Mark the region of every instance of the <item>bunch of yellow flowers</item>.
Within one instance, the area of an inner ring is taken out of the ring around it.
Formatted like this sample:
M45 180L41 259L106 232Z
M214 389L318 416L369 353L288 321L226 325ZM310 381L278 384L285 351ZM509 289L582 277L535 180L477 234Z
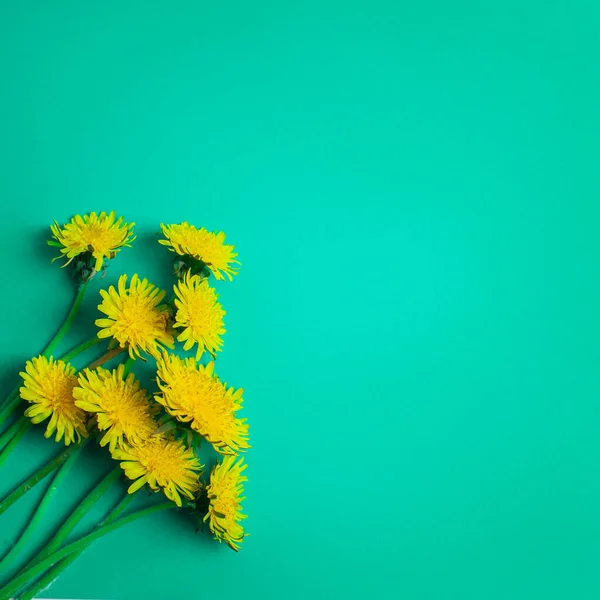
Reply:
M4 455L31 424L44 424L46 436L65 446L55 461L54 469L65 469L82 446L95 439L117 463L116 473L107 477L94 492L97 496L122 473L130 481L127 492L130 496L143 488L165 495L167 501L162 507L184 507L208 524L215 538L237 551L245 536L242 509L245 464L239 454L249 448L248 421L239 416L243 403L243 390L226 385L215 372L215 357L222 350L225 314L216 291L209 283L210 277L231 281L240 269L234 247L225 243L225 235L185 223L161 225L163 238L158 241L174 253L175 284L169 300L166 293L136 274L119 276L117 285L101 291L96 336L61 358L54 358L55 349L72 322L90 280L103 272L117 253L134 241L133 225L112 213L77 215L66 225L52 224L50 245L57 247L74 271L78 295L66 321L44 352L26 363L18 391L4 402L0 425L16 415L17 419L0 437L0 466ZM44 580L56 565L73 558L100 533L131 517L99 524L99 529L76 544L60 547L66 536L63 530L30 564L0 590L0 597L13 595L27 585ZM154 361L156 368L156 390L146 391L132 371L137 360ZM78 372L69 361L82 351L107 340L106 353ZM204 439L220 457L205 481L198 451ZM12 504L19 489L0 502L0 514ZM29 404L22 417L18 418L22 399ZM188 355L182 357L175 353L176 341ZM0 577L4 560L12 557L14 549L0 560ZM106 368L110 362L117 362L113 369Z

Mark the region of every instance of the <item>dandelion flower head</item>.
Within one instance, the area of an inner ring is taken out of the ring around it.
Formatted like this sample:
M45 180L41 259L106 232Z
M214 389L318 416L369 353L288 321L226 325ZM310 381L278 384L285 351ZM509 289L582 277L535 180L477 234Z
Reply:
M119 278L117 290L112 286L107 290L100 291L103 301L98 307L101 312L105 314L106 318L97 319L95 323L100 329L97 337L104 338L113 337L122 348L127 348L132 358L140 357L142 352L157 356L162 346L173 348L173 337L169 331L169 310L166 304L160 304L164 297L165 293L151 284L145 279L140 279L136 273L132 278L129 287L126 287L127 276L123 275Z
M98 428L104 434L100 441L101 446L108 444L110 452L122 446L126 442L132 446L138 446L146 442L158 428L153 416L150 402L147 394L133 374L124 377L124 365L120 364L117 369L110 371L100 367L93 370L87 369L78 375L78 385L73 391L76 406L88 412L96 415Z
M221 232L211 232L203 228L198 229L186 221L180 224L160 225L166 239L158 240L160 244L167 246L170 250L182 256L189 256L198 261L202 261L210 270L217 280L224 280L226 276L230 281L239 271L239 267L234 266L241 264L236 259L237 255L233 245L225 244L225 234Z
M76 256L89 252L95 260L95 270L100 272L104 260L114 258L118 249L130 245L135 238L132 234L135 223L125 223L122 217L116 220L116 215L114 211L108 214L104 211L99 214L94 212L84 215L77 215L61 228L57 222L50 226L53 237L49 244L60 248L61 255L68 259L66 264L70 263Z
M182 496L193 501L200 488L199 478L202 468L192 449L186 448L182 442L160 436L138 447L124 445L122 449L118 449L112 452L113 459L122 461L121 466L127 478L133 481L128 489L128 493L132 494L146 484L154 491L162 490L167 498L182 507Z
M233 454L250 447L248 443L248 420L236 417L236 412L242 408L243 398L243 389L235 390L220 381L214 374L214 361L205 366L199 364L192 358L182 359L174 355L164 353L157 361L157 382L161 392L154 398L166 408L167 412L182 422L190 422L190 426L204 437L222 454Z
M32 423L37 424L49 418L49 422L46 429L45 437L50 437L54 434L57 442L64 438L65 445L69 445L75 441L80 441L82 437L87 437L88 433L86 427L86 412L76 406L73 391L77 383L74 367L61 360L40 356L27 361L25 371L20 373L24 385L20 389L20 396L32 405L25 410L25 416L31 419Z
M233 550L238 551L241 543L246 535L240 522L247 517L242 512L241 503L245 500L243 483L248 479L242 474L248 465L243 464L243 459L236 460L235 456L226 456L221 463L216 465L212 471L207 491L209 502L209 508L204 520L209 522L209 526L215 538L228 544Z
M197 275L188 274L174 286L176 311L174 328L183 328L177 339L184 344L184 350L189 350L197 343L196 359L199 360L205 349L214 356L221 348L223 341L220 336L225 333L223 318L225 312L218 300L218 296L214 288L209 285L207 280Z

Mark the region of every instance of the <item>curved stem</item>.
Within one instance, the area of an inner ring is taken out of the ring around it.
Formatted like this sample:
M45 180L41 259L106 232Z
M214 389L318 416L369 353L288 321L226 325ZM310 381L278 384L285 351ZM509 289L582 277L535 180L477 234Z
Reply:
M0 436L0 452L8 443L14 436L21 427L23 423L23 421L27 419L23 416L18 419L4 432Z
M130 494L126 492L125 493L117 505L114 507L106 518L98 524L97 528L99 528L106 524L109 524L117 520L120 516L126 509L133 500L135 498L135 494Z
M27 419L23 420L19 420L16 422L21 424L16 432L0 453L0 467L2 466L16 446L21 439L25 434L31 425L30 421Z
M17 387L12 393L5 398L4 402L5 406L0 411L0 425L2 425L10 415L15 407L18 405L21 399L19 393L19 387Z
M21 550L42 519L54 496L58 488L69 472L74 463L80 455L88 440L86 440L77 446L77 447L60 467L48 487L33 516L22 532L16 544L4 555L0 561L0 573L9 575L11 571L8 567Z
M0 403L0 407L1 406L8 403L15 397L19 395L20 387L21 384L19 382L8 395L4 397Z
M130 356L131 357L128 357L124 364L124 377L125 379L131 370L135 362L135 359Z
M140 510L101 527L89 534L55 552L40 562L30 567L19 575L6 585L0 589L0 598L12 598L17 591L29 582L34 580L52 566L71 554L80 552L97 539L137 519L161 511L177 507L173 502L168 502Z
M62 325L42 353L43 356L50 356L58 344L66 334L70 328L83 300L87 286L87 282L78 287L78 290L70 310ZM4 404L10 404L9 413L14 405L14 397L19 395L19 386L18 386L0 402L0 406ZM0 425L5 415L6 408L0 414Z
M54 536L41 552L38 553L30 563L34 565L38 563L58 549L81 519L86 515L91 508L106 492L110 487L118 478L122 472L120 466L117 466L104 477L89 493L76 509L63 524Z
M79 287L72 306L64 322L50 342L48 344L42 353L43 356L51 356L56 347L69 330L83 300L88 283L87 282L79 286Z
M121 353L125 351L125 348L117 347L107 352L101 357L86 368L92 370L108 362Z
M58 455L49 461L35 472L14 490L0 501L0 515L4 512L15 502L30 490L66 460L70 454L74 451L75 446L69 446Z
M46 589L51 583L57 579L59 575L75 561L91 543L91 542L79 551L72 553L58 562L35 583L19 594L19 600L33 600L41 591ZM114 507L106 518L97 525L96 529L114 522L124 511L133 499L135 495L130 495L126 493L119 503Z
M97 344L101 342L102 340L96 336L79 345L64 355L60 357L60 360L67 362L81 353Z

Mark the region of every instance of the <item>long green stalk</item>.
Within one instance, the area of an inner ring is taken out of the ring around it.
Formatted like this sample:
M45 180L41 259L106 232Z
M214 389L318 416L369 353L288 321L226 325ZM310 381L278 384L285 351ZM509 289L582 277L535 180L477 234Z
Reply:
M40 592L48 587L51 583L57 579L59 575L73 563L93 542L90 542L78 552L74 552L61 560L49 570L36 582L19 594L19 600L33 600ZM134 495L126 494L121 500L111 511L106 518L97 525L96 529L114 522L124 511L133 499Z
M135 359L128 357L126 361L124 363L124 375L123 373L124 378L126 378L131 370L135 362Z
M5 463L11 453L30 427L32 423L27 419L23 418L22 420L18 420L19 425L18 429L0 453L0 467Z
M13 504L65 461L74 450L75 446L69 446L58 455L41 467L10 493L0 501L0 515L4 512Z
M60 360L67 362L81 353L93 346L96 345L102 341L101 339L96 336L79 345L67 353L60 357Z
M16 397L18 397L20 388L20 383L15 386L15 388L0 401L0 407L3 405L8 403Z
M117 466L104 477L90 492L63 524L44 549L37 554L31 562L34 565L41 561L51 554L60 547L74 528L93 506L107 491L118 478L122 472L120 466Z
M16 544L4 555L0 561L0 573L6 576L10 575L12 570L10 566L41 521L51 502L61 483L66 477L88 441L86 440L77 446L77 447L60 467L50 483L33 516L20 535Z
M27 420L23 415L22 417L18 419L4 432L0 436L0 451L4 448L22 426L23 422Z
M15 392L14 392L6 398L6 404L0 411L0 426L7 420L16 406L20 403L21 399L19 393L19 388L17 388Z
M87 286L87 282L79 286L79 287L72 306L64 322L50 342L48 344L42 353L42 355L47 357L52 355L53 351L67 333L71 326L83 300Z
M78 553L85 549L89 544L107 534L123 526L140 518L157 512L174 508L176 505L171 502L164 503L140 510L101 527L89 534L53 553L40 562L33 565L16 577L6 585L0 589L0 598L5 599L13 597L16 592L29 582L33 581L46 571L50 567L54 565L64 558L74 553Z
M42 353L43 356L51 356L53 351L69 330L82 303L87 287L87 282L79 286L73 303L69 312L62 325L48 344ZM18 402L19 394L19 386L18 386L0 402L0 406L6 405L0 413L0 426Z

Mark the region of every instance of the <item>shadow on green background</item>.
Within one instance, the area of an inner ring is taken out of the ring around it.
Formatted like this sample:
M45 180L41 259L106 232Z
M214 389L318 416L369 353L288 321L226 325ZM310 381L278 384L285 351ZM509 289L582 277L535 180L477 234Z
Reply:
M374 2L1 2L0 7L2 262L2 382L12 387L19 367L45 343L71 298L65 272L50 264L43 231L53 219L64 221L77 212L114 209L137 223L138 242L112 265L105 283L114 283L121 272L137 273L168 286L171 256L154 242L159 222L189 221L225 232L238 249L244 270L233 284L219 285L228 331L218 368L229 384L244 387L252 438L246 507L250 534L240 555L210 542L173 514L150 518L99 541L46 592L47 597L124 599L160 598L335 599L340 598L472 599L597 598L600 594L599 362L598 205L598 8L593 2ZM80 320L83 325L98 315L91 297ZM32 440L28 460L49 448Z

